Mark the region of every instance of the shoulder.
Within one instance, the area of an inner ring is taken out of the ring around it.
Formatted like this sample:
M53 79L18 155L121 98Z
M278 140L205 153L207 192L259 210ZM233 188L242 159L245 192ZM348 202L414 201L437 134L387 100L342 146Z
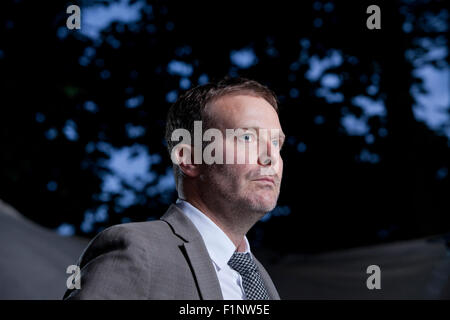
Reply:
M130 223L114 225L102 231L91 240L82 255L80 263L86 262L99 255L114 251L120 251L124 252L131 251L148 251L159 250L162 246L166 246L176 241L175 236L167 223L161 220Z
M104 230L97 235L93 240L98 239L119 239L125 241L131 241L155 238L162 238L167 237L172 235L173 233L169 225L165 222L161 220L153 220L155 221L139 222L129 223L114 225Z
M98 234L98 237L109 238L120 238L126 240L133 240L141 238L155 238L169 236L173 233L171 229L167 223L161 220L153 220L155 221L139 222L129 223L114 225L104 230Z
M172 231L171 227L164 221L155 221L115 225L106 229L95 236L88 245L79 259L78 264L81 270L81 290L67 290L64 298L72 299L148 299L152 290L156 290L160 273L164 274L161 270L161 266L165 266L167 261L173 260L174 254L177 250L180 240Z

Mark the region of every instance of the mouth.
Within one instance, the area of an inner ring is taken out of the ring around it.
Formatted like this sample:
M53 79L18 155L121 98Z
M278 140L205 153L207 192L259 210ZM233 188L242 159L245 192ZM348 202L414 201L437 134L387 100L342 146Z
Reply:
M275 185L275 182L273 178L268 177L265 177L261 178L252 180L255 181L264 183L267 183Z

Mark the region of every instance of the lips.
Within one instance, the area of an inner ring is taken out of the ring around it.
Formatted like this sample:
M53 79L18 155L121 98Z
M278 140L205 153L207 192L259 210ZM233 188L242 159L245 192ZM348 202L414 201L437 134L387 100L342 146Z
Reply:
M272 178L268 177L264 177L262 178L254 179L254 181L268 182L274 184L275 186L275 180Z

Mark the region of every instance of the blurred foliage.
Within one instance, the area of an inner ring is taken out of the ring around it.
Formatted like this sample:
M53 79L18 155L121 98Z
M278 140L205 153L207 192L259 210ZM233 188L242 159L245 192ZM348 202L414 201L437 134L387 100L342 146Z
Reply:
M411 92L413 87L425 90L414 70L428 63L437 69L448 68L448 55L440 58L429 58L431 50L437 46L447 46L448 11L445 1L301 1L265 4L258 2L196 2L132 1L141 5L139 20L128 23L113 21L97 39L88 38L79 31L66 29L66 7L76 2L5 1L0 4L0 76L1 86L0 129L0 197L40 224L53 228L65 223L76 225L76 233L83 234L81 227L86 212L106 206L108 214L106 221L98 221L88 236L92 236L106 226L122 222L124 217L134 221L158 218L176 198L173 191L156 192L149 196L148 190L157 185L171 166L163 139L166 113L171 101L185 88L227 75L248 77L266 84L278 94L281 105L281 121L288 138L284 152L285 174L278 208L267 221L258 223L249 235L256 243L283 251L320 251L417 237L450 231L448 166L450 162L448 137L414 118L413 107L416 102ZM141 189L122 181L122 189L134 191L137 197L132 206L120 206L120 193L101 196L103 179L111 172L107 164L109 149L133 146L145 146L150 154L162 157L148 168L157 175ZM367 120L369 131L362 135L349 134L341 122L345 114ZM367 116L354 99L361 96L383 103L386 112ZM368 30L366 8L372 4L379 4L382 14L382 30ZM322 73L307 76L314 59L331 61ZM80 2L83 28L83 10L96 5L112 6L116 1ZM257 57L245 65L229 58L236 53ZM145 128L140 135L129 135L129 125ZM174 60L185 70L173 73L168 67ZM338 80L328 87L324 86L329 75ZM66 134L69 126L76 134Z

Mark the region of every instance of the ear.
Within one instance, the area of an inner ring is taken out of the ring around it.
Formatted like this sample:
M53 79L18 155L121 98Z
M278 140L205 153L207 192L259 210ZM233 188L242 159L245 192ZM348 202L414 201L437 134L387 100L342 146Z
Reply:
M178 144L173 148L171 157L174 164L177 164L183 173L185 175L189 177L197 177L200 173L200 165L196 164L193 164L193 160L192 147L187 144Z

